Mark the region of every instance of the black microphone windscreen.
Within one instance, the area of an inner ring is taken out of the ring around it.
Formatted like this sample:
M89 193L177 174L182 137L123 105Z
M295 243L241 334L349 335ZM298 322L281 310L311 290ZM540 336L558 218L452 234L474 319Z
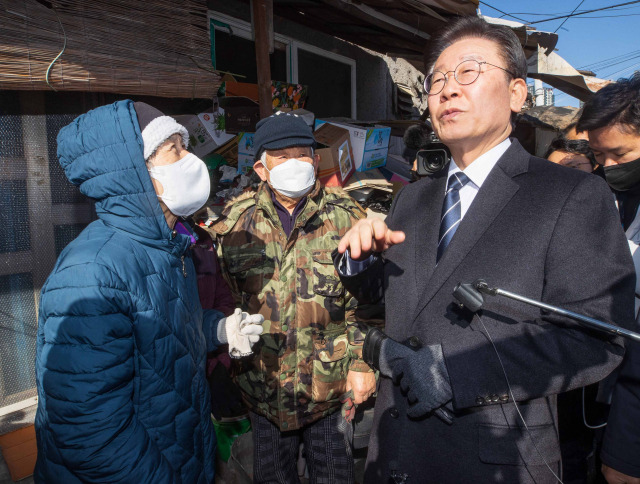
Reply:
M432 130L427 124L419 124L417 125L413 125L406 129L403 138L403 140L406 146L411 149L416 150L424 149L430 142L430 134Z

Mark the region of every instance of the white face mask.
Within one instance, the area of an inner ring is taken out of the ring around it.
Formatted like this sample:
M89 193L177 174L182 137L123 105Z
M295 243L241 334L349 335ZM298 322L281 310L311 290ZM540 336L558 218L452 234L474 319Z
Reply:
M187 216L193 214L204 205L210 195L210 181L207 168L203 161L191 153L171 165L149 167L150 176L160 182L163 188L163 194L158 196L166 205L172 213L178 216Z
M292 158L278 165L269 171L266 166L266 159L263 163L264 167L270 174L270 183L272 188L284 196L291 198L299 198L306 194L313 186L315 182L315 168L313 164Z

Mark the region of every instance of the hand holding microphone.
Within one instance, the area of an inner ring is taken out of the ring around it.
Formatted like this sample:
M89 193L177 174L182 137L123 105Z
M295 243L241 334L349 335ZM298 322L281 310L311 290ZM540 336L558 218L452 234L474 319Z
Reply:
M263 327L264 317L260 314L249 314L236 307L233 314L220 320L217 327L217 336L220 343L229 343L229 353L232 358L241 358L252 354L252 345L258 342L263 331Z

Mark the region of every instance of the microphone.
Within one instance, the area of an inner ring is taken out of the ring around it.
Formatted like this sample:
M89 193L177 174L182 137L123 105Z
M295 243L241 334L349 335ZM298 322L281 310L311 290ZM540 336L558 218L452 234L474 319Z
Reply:
M429 124L424 123L413 125L406 129L403 138L404 144L409 148L416 151L424 148L432 141L430 136L433 131Z
M556 314L568 317L576 321L582 325L601 332L621 336L640 343L640 334L632 331L567 310L538 301L498 288L493 288L488 285L486 281L481 278L472 283L458 283L454 289L453 294L454 298L458 300L460 308L465 307L475 313L481 309L484 303L484 299L483 294L494 296L502 296L540 308Z

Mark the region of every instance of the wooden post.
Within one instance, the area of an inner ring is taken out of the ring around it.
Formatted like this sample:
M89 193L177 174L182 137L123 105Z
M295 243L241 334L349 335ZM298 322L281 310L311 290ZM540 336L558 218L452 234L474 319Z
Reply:
M272 24L269 24L268 19L273 17L268 10L273 5L271 1L267 0L251 0L253 15L253 21L256 56L258 89L260 110L260 117L264 118L269 116L273 113L272 104L270 63L269 50L269 32L272 28Z

